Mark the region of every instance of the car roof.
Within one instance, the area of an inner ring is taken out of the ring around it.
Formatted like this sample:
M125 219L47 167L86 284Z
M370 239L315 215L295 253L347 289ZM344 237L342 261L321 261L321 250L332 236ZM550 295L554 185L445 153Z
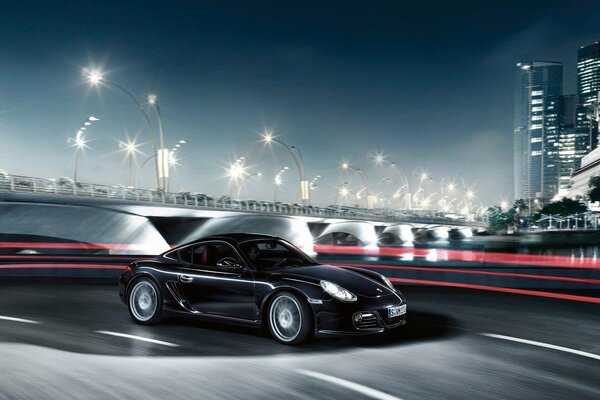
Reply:
M272 235L253 233L227 233L225 234L213 235L204 237L193 241L192 243L194 243L209 240L223 240L233 242L241 243L249 240L272 239L280 239L282 238Z

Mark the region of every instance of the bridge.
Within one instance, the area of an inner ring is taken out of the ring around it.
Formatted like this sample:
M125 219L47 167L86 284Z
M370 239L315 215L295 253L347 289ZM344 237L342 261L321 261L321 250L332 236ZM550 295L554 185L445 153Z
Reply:
M426 225L465 226L482 228L486 225L480 221L468 221L463 218L450 218L438 215L436 210L408 209L371 209L334 206L322 207L318 206L243 199L233 199L228 196L214 197L204 194L181 192L177 193L158 190L152 190L128 187L122 185L114 186L75 182L68 178L51 179L0 174L0 194L5 198L10 198L9 194L36 194L61 196L61 202L65 204L78 204L84 199L93 199L98 201L114 200L101 205L107 207L117 204L116 200L122 204L158 207L173 206L179 209L200 210L226 212L257 213L273 215L298 216L349 221L368 221L384 223L409 223L417 226ZM50 197L27 197L34 200L38 199L41 203Z

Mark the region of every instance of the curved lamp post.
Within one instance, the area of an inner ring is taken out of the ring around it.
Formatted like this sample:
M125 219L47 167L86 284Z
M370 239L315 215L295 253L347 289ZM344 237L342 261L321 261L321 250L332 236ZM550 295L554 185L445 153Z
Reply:
M372 208L373 203L372 205L373 199L371 198L370 191L370 187L368 178L364 171L359 168L356 168L351 165L347 162L343 162L341 166L342 166L342 169L346 170L350 169L357 173L361 178L363 182L367 200L367 208Z
M273 136L273 134L269 132L262 133L262 141L267 144L276 143L282 146L286 149L293 159L296 165L298 172L300 184L300 199L302 204L308 204L310 200L310 196L309 183L305 178L304 162L301 154L299 150L294 146L289 146L282 141Z
M75 147L74 160L74 165L73 182L76 183L78 174L78 164L79 154L83 149L87 147L87 140L85 140L85 132L87 127L91 126L93 122L98 121L100 119L93 116L89 116L84 122L77 132L75 138L69 138L69 141L73 141L73 147Z
M94 86L98 86L102 84L115 88L119 90L132 100L142 114L150 130L151 141L153 148L153 153L156 153L156 146L153 134L153 127L150 119L143 106L135 96L128 90L122 86L111 81L105 79L100 71L92 70L83 70L90 84ZM156 171L156 176L157 186L160 191L161 188L161 182L159 176L159 167L158 162L155 163Z

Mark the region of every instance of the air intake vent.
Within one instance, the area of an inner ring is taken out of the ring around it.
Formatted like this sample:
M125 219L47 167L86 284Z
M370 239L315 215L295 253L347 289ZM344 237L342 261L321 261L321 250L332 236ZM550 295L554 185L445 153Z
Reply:
M353 318L354 326L359 330L363 330L380 329L382 326L379 319L375 313L356 313Z

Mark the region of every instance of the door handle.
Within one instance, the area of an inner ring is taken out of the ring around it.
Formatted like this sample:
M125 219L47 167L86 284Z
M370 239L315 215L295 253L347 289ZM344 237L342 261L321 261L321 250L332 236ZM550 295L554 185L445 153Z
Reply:
M191 283L193 281L193 277L188 275L180 275L179 278L181 282L186 283Z

